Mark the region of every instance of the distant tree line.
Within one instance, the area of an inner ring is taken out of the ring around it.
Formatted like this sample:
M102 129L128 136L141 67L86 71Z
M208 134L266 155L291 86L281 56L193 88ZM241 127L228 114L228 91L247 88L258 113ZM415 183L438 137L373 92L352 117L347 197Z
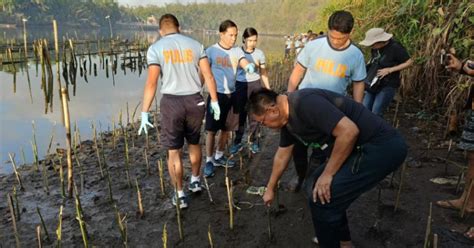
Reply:
M107 25L108 20L104 17L108 16L113 20L120 20L125 11L119 8L118 4L112 0L3 0L0 4L0 23L13 23L20 24L24 18L28 20L28 25L41 25L50 24L54 18L59 22L72 25L85 26L83 25L96 26Z

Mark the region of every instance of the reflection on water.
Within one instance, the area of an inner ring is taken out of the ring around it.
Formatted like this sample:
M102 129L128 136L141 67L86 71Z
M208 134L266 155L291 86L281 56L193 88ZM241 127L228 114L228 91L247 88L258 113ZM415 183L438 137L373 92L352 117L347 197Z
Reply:
M36 138L40 160L44 157L52 135L54 134L51 151L55 151L56 147L65 147L65 132L62 122L61 106L57 78L54 81L49 111L45 112L45 95L42 86L42 78L41 65L39 71L35 62L30 60L28 65L16 64L16 73L14 73L5 65L0 73L0 173L11 172L11 166L9 162L8 153L14 153L17 164L23 164L22 154L23 149L27 163L31 163L33 159L32 141L33 137L32 120L36 127ZM126 123L126 110L128 102L130 119L135 107L141 101L144 83L147 74L145 69L141 74L138 70L132 71L126 67L113 74L111 61L103 66L100 56L94 55L90 57L84 56L80 63L87 61L86 70L81 77L77 72L75 95L71 84L69 86L69 104L72 127L76 122L82 141L92 137L91 122L96 121L98 131L105 131L112 128L112 122L118 123L119 113L123 111L122 122ZM261 36L260 41L260 46L266 53L283 51L283 40L279 37L269 37ZM157 32L141 32L121 34L126 39L145 35L147 41L152 42L157 39ZM202 33L196 33L191 35L207 46L214 43L219 39L217 35L210 36ZM64 71L63 64L60 64L62 86L65 86L65 79L62 74ZM53 76L56 77L57 64L53 63ZM122 63L123 54L118 54L118 64ZM138 118L141 107L137 108L136 121ZM97 70L91 69L94 64L98 66ZM21 32L17 32L18 38L22 36ZM31 80L31 86L27 83Z

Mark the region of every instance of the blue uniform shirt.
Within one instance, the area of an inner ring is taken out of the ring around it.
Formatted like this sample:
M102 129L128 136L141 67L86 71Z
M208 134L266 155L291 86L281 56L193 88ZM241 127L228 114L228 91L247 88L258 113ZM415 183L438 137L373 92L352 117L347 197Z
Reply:
M352 43L346 48L341 50L336 50L330 46L327 36L323 36L312 41L308 42L300 53L297 58L297 62L301 65L306 68L306 73L298 89L311 88L316 88L329 90L341 94L346 95L346 89L349 83L353 81L361 81L365 79L366 73L364 57L360 49Z
M161 92L164 94L179 95L190 95L201 91L202 86L198 71L198 66L199 60L206 57L202 44L189 37L177 33L173 33L165 36L150 46L147 53L147 61L148 65L157 65L161 66L162 82Z
M227 94L233 93L235 91L236 75L240 60L245 58L243 51L238 47L233 47L229 49L224 48L217 43L206 49L206 53L210 63L212 72L215 79L218 93Z
M265 56L262 50L261 50L257 48L252 52L250 53L246 52L242 47L242 50L244 53L246 60L250 63L251 63L255 64L256 68L261 68L259 67L265 65ZM237 81L240 82L252 82L260 79L260 75L258 70L257 70L253 73L248 73L243 69L239 67L238 69L237 76Z

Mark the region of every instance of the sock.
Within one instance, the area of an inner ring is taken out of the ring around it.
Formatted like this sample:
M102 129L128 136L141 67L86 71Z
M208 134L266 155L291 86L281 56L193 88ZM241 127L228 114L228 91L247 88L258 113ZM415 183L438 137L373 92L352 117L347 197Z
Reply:
M177 191L178 195L178 198L184 197L185 195L183 190L179 190Z
M213 162L213 157L211 156L206 156L206 163L209 162Z
M195 182L198 181L199 182L200 181L200 177L198 176L191 175L191 182Z
M221 158L222 156L223 158L224 152L223 151L219 151L217 150L214 158L217 160Z

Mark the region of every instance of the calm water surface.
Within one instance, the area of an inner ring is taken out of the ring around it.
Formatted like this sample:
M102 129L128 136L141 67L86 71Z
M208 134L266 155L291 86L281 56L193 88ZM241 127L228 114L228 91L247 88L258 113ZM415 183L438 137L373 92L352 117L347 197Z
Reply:
M54 77L53 104L52 112L45 113L45 99L41 84L41 68L39 67L37 72L35 62L31 60L27 66L23 65L21 69L17 63L16 84L16 92L14 92L14 75L8 66L0 67L0 173L7 173L13 171L9 160L8 153L15 153L17 165L23 164L21 149L25 151L26 163L31 163L33 159L32 145L33 134L32 121L36 127L36 137L40 159L45 155L52 135L54 135L51 151L59 147L65 148L65 130L62 124L62 118L57 79ZM106 77L106 71L101 69L99 57L93 56L91 62L97 64L97 76L87 74L87 81L77 73L77 85L75 97L72 93L72 85L69 86L70 99L69 104L71 119L71 127L76 122L80 132L82 141L92 138L91 122L95 122L98 129L105 131L112 128L113 118L117 123L120 111L123 111L122 121L126 124L126 109L128 104L130 119L135 107L142 99L143 89L147 74L146 69L139 75L138 70L133 72L127 69L125 73L120 68L121 59L120 58L117 73L113 78L109 67L109 78ZM280 37L273 37L261 36L259 42L259 47L267 53L276 53L283 52L284 40ZM151 42L158 38L156 32L136 32L123 31L118 34L124 39L133 39L138 36L145 36ZM218 39L217 35L208 36L200 33L191 35L206 45L215 43ZM3 38L10 38L22 39L21 30L13 31L1 31ZM80 31L68 36L83 35L79 38L88 38L93 39L99 36L97 33ZM42 32L35 31L28 38L39 38ZM26 69L30 77L32 100L30 97ZM141 106L139 106L135 117L136 121L140 115ZM53 65L53 72L56 77L56 65ZM64 79L60 78L64 87ZM240 39L237 44L241 44Z

